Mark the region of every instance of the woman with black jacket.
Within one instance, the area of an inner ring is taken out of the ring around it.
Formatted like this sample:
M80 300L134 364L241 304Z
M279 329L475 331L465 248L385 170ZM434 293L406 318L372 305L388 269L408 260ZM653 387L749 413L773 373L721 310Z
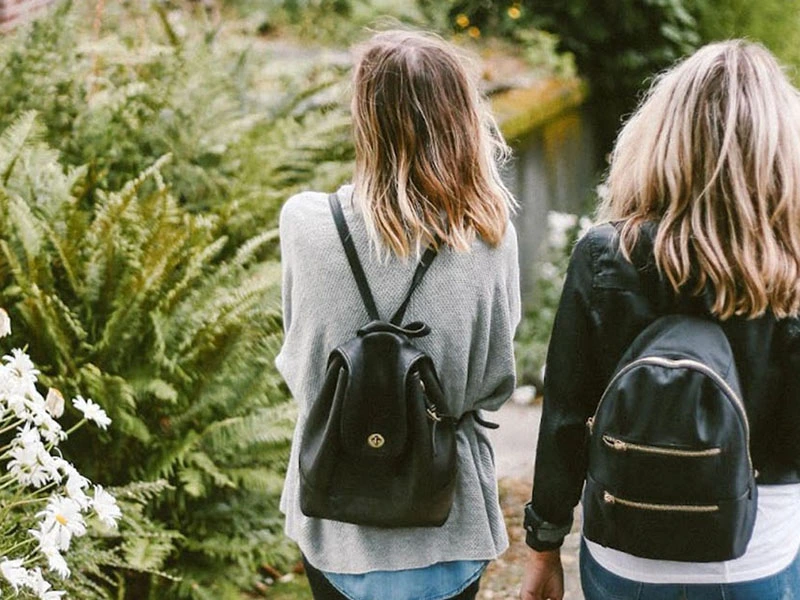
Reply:
M602 223L588 232L574 248L550 343L532 500L525 510L526 541L532 550L520 596L524 600L561 600L564 592L559 548L572 523L573 509L579 502L587 470L587 425L621 357L636 336L662 315L685 314L713 320L721 326L732 348L750 430L750 452L759 496L753 535L742 557L718 562L691 562L645 558L602 545L584 535L581 545L581 579L586 599L727 599L789 600L800 597L800 265L800 99L771 54L760 45L737 40L708 45L660 76L617 140L599 214Z

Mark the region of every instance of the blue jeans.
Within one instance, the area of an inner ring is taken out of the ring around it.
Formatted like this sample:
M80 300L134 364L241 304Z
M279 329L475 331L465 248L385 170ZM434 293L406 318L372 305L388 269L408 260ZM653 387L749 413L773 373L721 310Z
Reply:
M303 561L306 573L314 600L348 600L347 597L340 593L328 580L323 573L311 565L303 555ZM479 590L480 584L480 576L475 581L459 594L449 600L474 600Z
M586 600L800 600L800 553L786 569L774 575L752 581L728 584L651 584L638 582L620 577L606 570L593 559L585 544L582 541L580 563L581 583Z

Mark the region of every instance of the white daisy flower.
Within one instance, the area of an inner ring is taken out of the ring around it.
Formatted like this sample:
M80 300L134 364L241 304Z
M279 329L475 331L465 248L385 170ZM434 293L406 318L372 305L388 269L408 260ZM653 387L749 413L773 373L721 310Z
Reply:
M11 334L11 323L9 315L5 309L0 308L0 337L4 337Z
M80 506L82 510L88 508L92 503L92 499L84 493L84 489L88 488L91 482L85 477L78 472L76 468L67 461L63 461L60 466L61 470L67 478L65 486L67 496L77 502Z
M38 532L32 532L40 541L40 545L52 545L62 551L68 550L73 536L78 537L83 536L86 532L86 528L79 503L71 498L55 495L50 500L45 510L36 515L43 518Z
M100 406L89 399L85 399L79 395L72 401L74 406L83 414L86 419L93 421L102 429L106 429L111 422L111 420Z
M113 495L107 492L99 485L94 485L94 499L92 504L97 515L100 521L109 527L116 528L118 520L121 518L122 514Z
M48 414L41 424L38 424L41 436L45 441L56 447L59 443L67 438L67 434L63 429L60 424L51 417Z
M47 558L50 570L56 572L63 579L70 577L70 571L66 562L56 546L51 543L51 538L42 536L41 532L34 530L30 532L32 536L39 540L39 548L42 553Z
M60 481L61 476L58 470L58 465L53 456L48 453L41 440L38 429L27 424L14 439L9 454L11 458L8 463L7 468L14 478L18 480L24 486L30 485L39 488L51 481Z
M3 357L7 367L13 375L27 384L32 384L36 382L36 377L39 373L28 355L20 349L13 349L11 355L7 355Z
M52 587L50 583L45 580L41 573L40 568L36 567L36 568L28 572L28 577L25 585L35 593L40 600L58 600L67 592L61 591L56 591L49 589Z
M20 587L26 585L28 578L28 572L22 565L23 560L19 559L11 560L4 558L0 562L0 572L13 588L15 592L19 590Z
M9 389L8 393L5 396L5 400L10 410L12 410L17 418L27 421L33 421L33 416L29 408L30 404L23 391L19 390Z
M30 399L28 403L29 420L37 427L42 438L50 444L57 445L64 439L66 439L66 435L61 426L51 415L46 407L44 399L37 394L38 398Z

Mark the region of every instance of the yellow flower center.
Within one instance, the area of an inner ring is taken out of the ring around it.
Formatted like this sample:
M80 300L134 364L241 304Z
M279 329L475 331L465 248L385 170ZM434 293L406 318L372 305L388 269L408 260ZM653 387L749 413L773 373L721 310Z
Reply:
M508 9L508 14L511 19L516 19L520 18L521 14L521 10L517 6L513 6Z
M62 515L58 513L55 517L56 521L63 526L66 526L68 522L66 518Z
M470 19L467 15L462 13L463 14L459 14L456 18L456 22L458 26L462 28L466 28L470 23Z

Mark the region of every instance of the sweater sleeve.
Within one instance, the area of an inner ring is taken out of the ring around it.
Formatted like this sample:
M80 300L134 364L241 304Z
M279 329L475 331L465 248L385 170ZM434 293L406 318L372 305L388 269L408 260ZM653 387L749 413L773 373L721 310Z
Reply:
M517 238L514 226L510 224L503 244L502 263L497 266L495 285L490 305L489 326L486 350L486 368L481 383L481 397L475 408L492 411L497 410L509 399L515 388L516 381L513 338L521 317L521 308Z
M279 225L281 260L281 296L284 343L275 361L276 368L288 385L293 397L297 397L289 371L286 367L287 360L285 339L289 335L292 319L292 293L293 277L291 243L292 238L291 207L291 200L284 205L280 214Z
M593 271L590 233L578 242L571 257L554 324L548 350L544 390L544 401L537 448L532 503L532 509L539 518L551 524L562 526L571 523L573 510L579 500L586 469L585 447L586 421L591 414L593 391L592 381L594 334L591 306ZM527 539L528 545L538 550L546 550L560 546L561 542L537 544L536 532L529 532Z

